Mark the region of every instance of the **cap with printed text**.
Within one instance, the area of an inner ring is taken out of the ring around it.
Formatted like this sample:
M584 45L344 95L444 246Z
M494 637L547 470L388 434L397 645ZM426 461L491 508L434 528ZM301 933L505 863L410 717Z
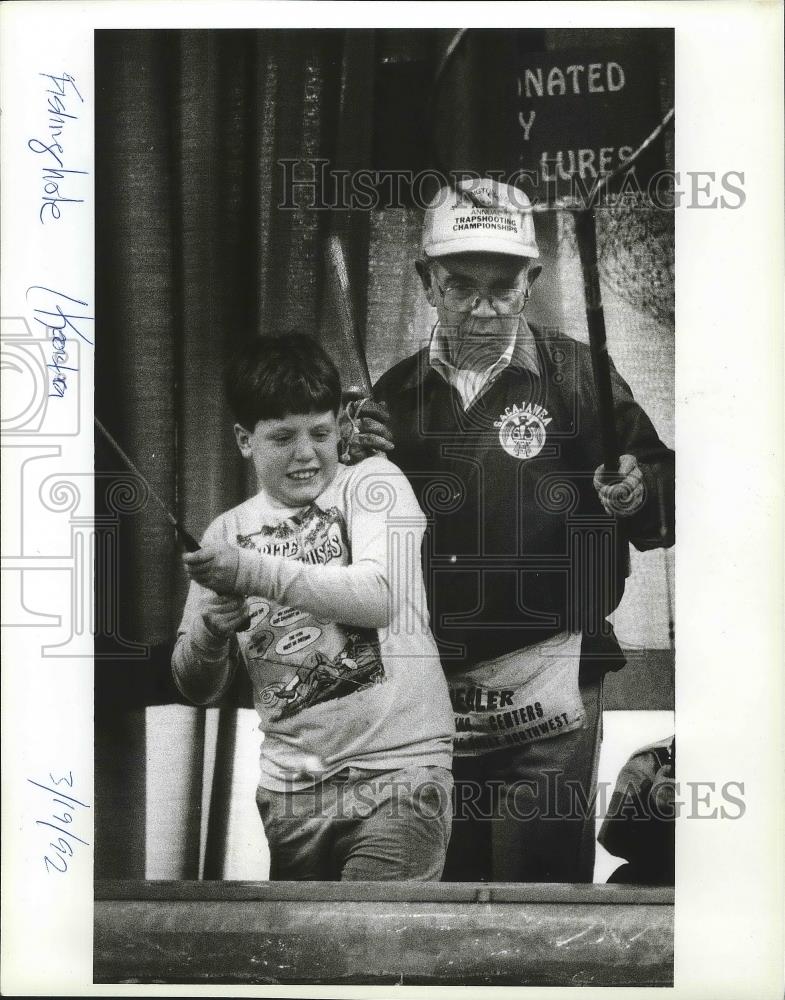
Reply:
M422 251L425 256L434 257L473 252L503 254L537 259L540 255L537 244L531 203L526 194L516 187L486 178L471 178L458 181L455 185L442 187L426 208L423 230Z

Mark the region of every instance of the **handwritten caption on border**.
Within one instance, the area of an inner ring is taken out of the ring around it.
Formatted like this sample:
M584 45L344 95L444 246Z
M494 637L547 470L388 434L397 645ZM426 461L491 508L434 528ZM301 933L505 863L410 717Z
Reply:
M50 841L42 858L48 874L66 873L79 846L90 847L89 841L78 835L72 827L76 823L78 829L78 819L85 816L84 810L89 810L90 806L80 799L60 789L59 786L64 785L71 791L74 785L73 771L68 771L64 776L56 777L50 771L49 776L50 785L28 778L28 783L49 794L49 816L36 819L36 825L54 830L58 836Z
M47 134L46 139L32 138L28 140L28 148L34 153L43 157L41 168L42 191L39 212L39 220L42 225L47 221L59 221L62 215L61 205L84 202L84 198L71 197L77 175L87 175L89 171L72 168L66 152L66 136L70 125L78 120L84 100L77 86L75 77L66 71L61 74L38 73L51 84L45 91L46 96Z

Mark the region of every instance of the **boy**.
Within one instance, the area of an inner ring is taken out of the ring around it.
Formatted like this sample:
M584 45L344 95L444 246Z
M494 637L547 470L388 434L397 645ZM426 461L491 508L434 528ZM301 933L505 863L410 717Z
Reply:
M216 700L228 688L240 657L249 671L263 734L257 802L270 846L272 879L439 880L443 868L450 826L452 711L440 663L428 625L419 556L426 521L403 474L382 455L350 467L338 464L339 375L326 353L308 336L292 334L277 339L256 339L236 355L227 372L227 396L237 421L233 429L242 456L253 461L259 493L210 524L199 551L182 556L191 584L172 662L174 677L184 695L199 705Z

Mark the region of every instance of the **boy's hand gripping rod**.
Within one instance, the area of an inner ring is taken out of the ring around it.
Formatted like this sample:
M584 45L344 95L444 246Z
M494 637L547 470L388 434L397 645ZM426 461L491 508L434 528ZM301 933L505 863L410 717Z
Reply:
M201 547L191 534L182 526L168 508L162 499L143 474L139 470L113 437L103 425L98 418L94 417L95 424L106 440L132 472L142 481L149 493L161 508L166 516L173 526L181 543L188 552L198 551Z

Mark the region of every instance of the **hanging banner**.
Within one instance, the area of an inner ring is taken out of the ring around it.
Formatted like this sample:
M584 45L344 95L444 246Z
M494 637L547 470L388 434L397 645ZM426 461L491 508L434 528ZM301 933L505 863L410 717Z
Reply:
M600 178L622 167L645 138L652 132L662 117L658 92L657 63L648 49L604 47L523 54L519 68L517 125L520 132L521 186L540 201L573 196L585 199ZM644 191L656 172L664 167L662 142L658 142L636 162L633 183Z

